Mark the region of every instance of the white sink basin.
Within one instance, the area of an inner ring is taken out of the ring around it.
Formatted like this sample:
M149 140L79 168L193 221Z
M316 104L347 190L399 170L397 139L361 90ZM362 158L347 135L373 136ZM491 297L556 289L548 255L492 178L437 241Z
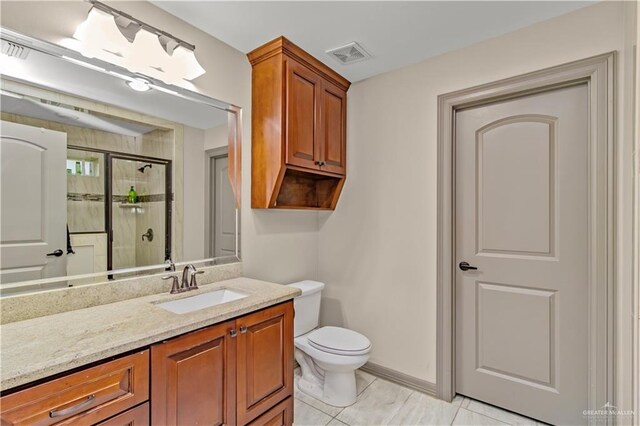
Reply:
M248 294L228 289L223 289L214 291L163 303L157 305L171 312L178 314L182 314L226 303L244 298L248 296Z

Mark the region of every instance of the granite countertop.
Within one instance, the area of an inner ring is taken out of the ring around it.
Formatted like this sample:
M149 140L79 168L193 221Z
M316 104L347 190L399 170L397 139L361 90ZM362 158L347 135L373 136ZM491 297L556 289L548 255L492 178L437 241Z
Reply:
M148 296L5 324L0 327L0 351L1 355L0 390L6 390L142 347L204 327L252 312L291 299L300 294L300 289L247 278L236 278L209 284L201 285L200 289L176 295L165 293ZM233 289L250 294L245 298L184 314L175 314L160 307L155 304L225 288Z

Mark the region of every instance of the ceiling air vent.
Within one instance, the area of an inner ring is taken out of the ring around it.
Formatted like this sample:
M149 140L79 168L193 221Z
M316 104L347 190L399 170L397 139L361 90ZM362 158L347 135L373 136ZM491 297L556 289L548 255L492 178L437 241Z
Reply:
M365 60L372 56L361 46L357 42L352 42L348 44L334 49L332 49L325 52L333 57L341 63L345 65Z
M16 57L20 59L26 59L31 49L2 39L1 48L1 53L12 57Z

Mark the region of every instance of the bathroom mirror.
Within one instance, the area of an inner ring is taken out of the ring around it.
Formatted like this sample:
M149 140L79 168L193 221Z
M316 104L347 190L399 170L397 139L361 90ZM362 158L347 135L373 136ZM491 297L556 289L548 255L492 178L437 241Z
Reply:
M0 157L0 292L2 296L158 273L190 263L205 265L238 261L240 256L239 235L240 109L224 102L138 74L96 59L89 59L72 50L2 29Z

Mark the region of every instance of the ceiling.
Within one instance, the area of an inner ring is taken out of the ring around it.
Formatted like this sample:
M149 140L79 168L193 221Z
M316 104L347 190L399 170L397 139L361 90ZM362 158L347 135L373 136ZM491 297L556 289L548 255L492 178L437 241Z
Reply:
M3 112L74 126L94 129L127 136L137 137L155 129L154 127L130 121L122 120L112 117L100 116L63 106L54 105L27 98L22 97L7 93L3 93L0 97L1 108Z
M595 3L584 1L423 1L413 2L397 1L327 2L311 1L284 2L222 1L163 1L154 0L154 4L239 50L246 53L278 36L283 35L353 82L414 63L439 54L479 42ZM344 66L324 52L343 45L356 41L372 55L372 59Z
M122 79L115 76L81 66L66 60L31 49L26 59L3 56L0 62L0 74L5 78L14 79L69 94L134 111L201 129L207 129L227 123L228 115L226 111L169 94L153 89L146 92L137 92L130 89ZM75 114L81 118L73 119L79 125L91 123L89 127L107 125L94 119L88 121L80 114ZM50 119L56 116L52 109L44 110L42 105L37 109L30 108L31 113L48 114ZM144 129L128 128L132 132L143 132ZM123 134L128 134L125 130L123 127ZM123 123L117 123L121 128ZM22 103L23 108L28 104ZM3 111L6 105L2 104Z

